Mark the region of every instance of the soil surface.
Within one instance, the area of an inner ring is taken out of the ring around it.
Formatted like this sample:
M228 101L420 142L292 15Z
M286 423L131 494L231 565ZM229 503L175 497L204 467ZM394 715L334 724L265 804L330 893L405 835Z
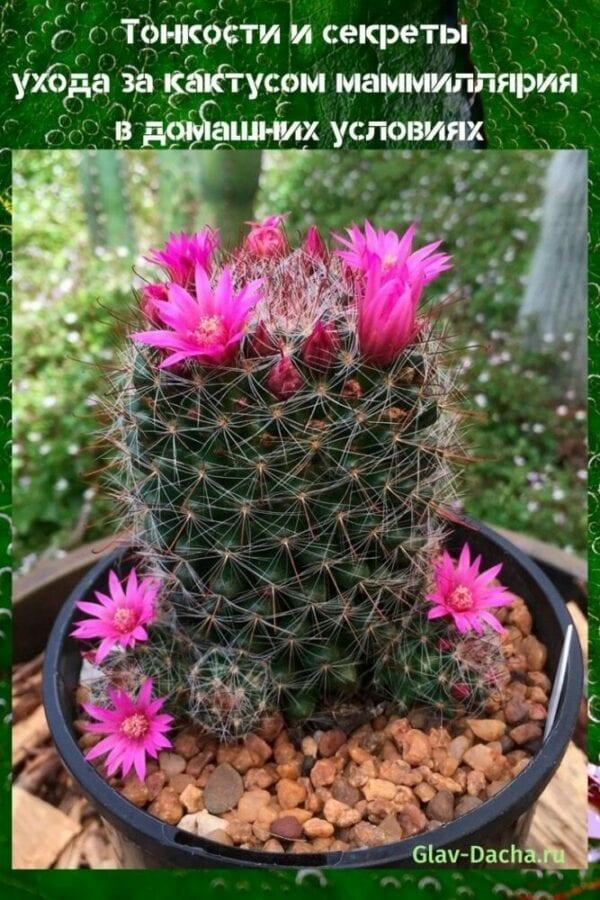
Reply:
M532 634L532 619L524 601L518 597L511 607L496 611L508 630L502 639L507 672L505 685L494 692L477 718L462 716L442 722L428 710L418 707L405 716L383 715L347 734L339 728L311 733L295 743L279 715L263 720L259 729L241 742L226 745L192 727L184 728L174 737L172 750L160 753L158 763L150 762L144 783L132 773L123 780L112 778L110 783L130 801L163 821L223 844L256 850L296 853L373 847L426 832L469 812L497 793L526 767L541 745L551 683L544 671L547 655L545 646ZM83 732L82 721L80 745L84 750L97 741L98 736Z

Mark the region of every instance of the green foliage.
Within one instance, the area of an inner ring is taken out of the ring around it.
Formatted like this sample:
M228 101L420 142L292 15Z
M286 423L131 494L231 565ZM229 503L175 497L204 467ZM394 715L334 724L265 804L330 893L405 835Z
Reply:
M226 182L230 165L228 152L126 152L28 151L15 154L14 185L15 223L14 231L15 285L14 293L15 389L14 399L15 555L18 564L48 549L63 548L112 532L118 526L112 509L98 497L99 464L96 436L99 426L95 396L104 392L103 373L113 359L113 348L131 297L132 263L143 272L144 260L134 257L138 245L146 248L160 244L169 230L194 230L206 221L225 222L231 231L238 231L244 218L250 218L260 153L248 151L249 182L242 200L213 186L210 200L203 200L203 168L209 161L212 180L217 183L222 163Z

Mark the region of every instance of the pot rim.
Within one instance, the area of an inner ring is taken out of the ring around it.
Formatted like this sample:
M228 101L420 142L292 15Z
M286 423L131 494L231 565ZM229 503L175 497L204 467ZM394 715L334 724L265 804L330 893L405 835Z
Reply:
M195 836L162 821L132 804L120 794L85 760L63 706L64 685L58 669L77 599L89 591L99 576L127 550L121 547L101 560L90 570L64 603L53 627L46 650L43 673L43 699L51 734L65 765L84 793L110 823L132 840L144 846L158 843L178 864L202 866L203 862L275 868L338 867L349 868L393 865L400 858L411 861L414 848L424 846L435 848L470 844L469 839L488 830L488 826L499 821L515 821L531 807L551 778L565 751L576 725L583 688L583 660L578 636L574 633L562 692L553 726L542 746L522 772L479 807L428 832L376 847L344 851L289 854L236 848ZM512 558L529 581L535 582L549 604L563 642L567 628L572 622L564 601L552 583L537 565L509 541L487 526L463 516L456 524L477 532L503 555Z

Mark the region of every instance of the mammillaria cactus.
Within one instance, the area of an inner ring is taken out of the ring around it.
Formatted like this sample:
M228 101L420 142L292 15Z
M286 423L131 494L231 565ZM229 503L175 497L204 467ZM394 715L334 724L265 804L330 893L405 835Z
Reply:
M449 713L458 704L476 704L495 682L501 655L489 612L464 617L471 604L494 605L493 590L485 586L498 570L479 574L479 559L467 566L470 583L451 592L445 582L454 572L450 558L438 566L453 489L453 461L458 455L452 376L444 367L445 339L432 317L418 310L424 287L450 265L435 243L413 251L414 228L399 235L353 226L332 252L313 227L298 248L292 248L279 215L256 224L229 258L219 258L216 234L205 230L194 236L174 236L150 258L164 267L167 281L150 284L141 292L142 327L132 333L111 403L115 497L122 503L133 538L138 574L160 584L154 622L144 621L148 640L122 643L102 664L109 679L134 691L150 677L172 713L195 720L225 739L247 734L262 715L280 709L290 722L345 722L358 711L368 715L384 702L401 712L419 702ZM463 633L474 619L481 634Z

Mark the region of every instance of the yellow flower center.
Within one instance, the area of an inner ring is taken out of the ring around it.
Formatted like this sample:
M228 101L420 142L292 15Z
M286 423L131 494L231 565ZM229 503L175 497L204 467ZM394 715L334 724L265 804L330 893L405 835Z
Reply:
M469 610L473 607L474 603L473 595L469 588L463 585L459 585L452 591L447 600L447 604L453 609L460 612Z
M200 320L194 334L197 340L202 344L208 344L221 343L225 341L227 332L224 321L222 316L218 315L204 316Z
M148 733L149 727L149 723L147 717L141 713L134 713L123 720L120 727L121 732L129 739L141 739Z
M382 264L382 269L386 270L392 267L396 264L397 260L397 256L394 254L388 254L383 257Z
M113 617L113 624L117 631L124 634L132 630L136 621L136 614L131 608L125 607L118 607L115 611Z

